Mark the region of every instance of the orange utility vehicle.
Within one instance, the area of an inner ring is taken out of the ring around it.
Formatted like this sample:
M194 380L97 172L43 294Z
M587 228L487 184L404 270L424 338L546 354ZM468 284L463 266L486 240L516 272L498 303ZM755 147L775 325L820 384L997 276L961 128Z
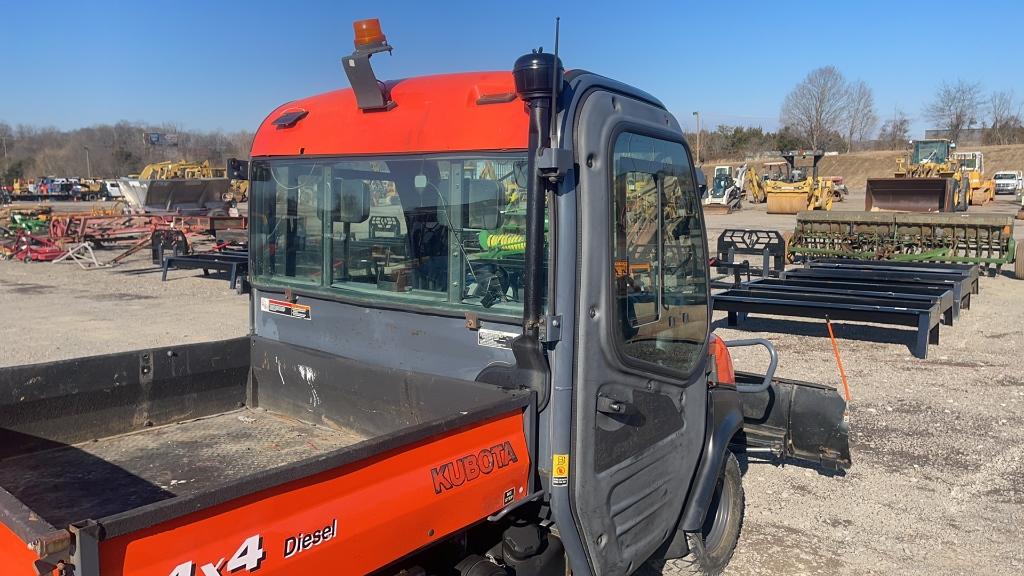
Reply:
M462 576L628 574L652 558L684 558L695 571L717 574L727 564L737 543L744 504L736 453L802 458L826 469L850 465L844 402L831 387L773 378L775 360L766 376L733 371L726 343L709 334L708 250L692 158L679 125L658 100L636 88L584 71L563 72L557 56L536 51L517 60L513 71L455 74L378 82L369 56L391 49L374 20L356 24L356 51L342 63L353 87L283 104L259 126L248 162L232 162L232 176L251 181L251 336L229 341L168 347L0 370L0 554L3 575L148 576L455 574Z

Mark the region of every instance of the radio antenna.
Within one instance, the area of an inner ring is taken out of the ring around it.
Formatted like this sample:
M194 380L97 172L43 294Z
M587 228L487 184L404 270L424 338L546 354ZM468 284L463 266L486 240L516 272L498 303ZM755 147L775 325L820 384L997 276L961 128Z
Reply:
M550 112L550 142L549 147L556 147L557 131L556 121L557 117L557 106L560 83L559 39L560 33L560 17L556 17L555 41L554 46L554 59L552 89Z

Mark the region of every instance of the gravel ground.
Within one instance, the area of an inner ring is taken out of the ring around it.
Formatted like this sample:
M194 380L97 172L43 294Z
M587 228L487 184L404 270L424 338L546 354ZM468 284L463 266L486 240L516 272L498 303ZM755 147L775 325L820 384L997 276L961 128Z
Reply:
M223 276L213 275L205 279L200 270L169 271L168 282L160 282L160 268L150 263L146 252L115 268L84 270L71 263L25 263L0 260L0 306L4 311L0 329L0 366L10 366L168 345L209 341L245 335L248 331L247 297L236 295ZM109 260L116 252L98 252L100 260Z
M931 347L927 361L911 357L912 332L906 329L845 323L834 325L853 394L850 416L854 466L843 476L828 476L795 464L782 467L752 462L744 474L747 510L741 542L727 574L1024 574L1024 488L1024 371L1024 283L1005 276L982 279L981 292L952 327L941 327L941 345ZM200 271L176 271L162 284L158 271L142 254L113 270L82 270L70 264L0 262L0 303L6 311L0 330L0 367L184 342L199 342L244 335L247 331L247 301L230 290L222 277L203 278ZM824 324L813 321L751 318L738 329L727 329L717 314L717 332L726 338L765 336L774 342L780 353L780 376L839 385L838 374ZM792 229L792 216L766 215L762 204L732 215L708 217L711 241L725 227ZM760 369L767 363L752 350L736 352L736 365L742 369ZM1006 199L982 211L1016 210ZM863 195L842 207L856 208ZM663 571L646 567L640 573L655 574ZM662 573L679 573L670 563Z

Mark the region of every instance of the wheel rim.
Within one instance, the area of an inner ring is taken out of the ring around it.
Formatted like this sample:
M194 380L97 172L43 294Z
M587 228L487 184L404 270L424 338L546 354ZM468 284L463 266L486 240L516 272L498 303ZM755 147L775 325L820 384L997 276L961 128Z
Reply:
M717 482L706 520L702 529L702 533L705 549L712 553L725 544L727 537L727 528L730 523L732 511L730 504L735 496L733 485L724 482L724 477L720 476Z

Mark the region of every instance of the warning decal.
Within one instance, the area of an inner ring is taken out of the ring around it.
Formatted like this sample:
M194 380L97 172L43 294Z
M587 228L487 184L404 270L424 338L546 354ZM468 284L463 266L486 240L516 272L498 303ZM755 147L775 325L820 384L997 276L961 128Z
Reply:
M261 311L300 319L311 320L311 307L307 305L303 305L264 297L261 300Z
M569 470L569 454L554 454L552 458L552 484L555 486L563 486L567 485L567 481Z
M496 348L500 348L511 349L511 342L521 334L514 332L506 332L482 328L477 331L478 345Z

